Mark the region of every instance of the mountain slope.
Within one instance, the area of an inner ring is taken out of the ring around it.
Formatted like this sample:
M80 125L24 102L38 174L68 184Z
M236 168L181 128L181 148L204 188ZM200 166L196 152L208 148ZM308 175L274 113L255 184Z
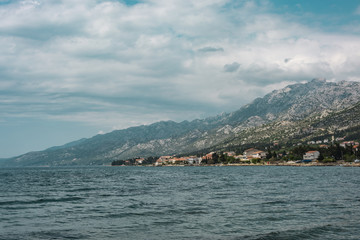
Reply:
M326 110L338 110L351 105L359 101L359 97L360 83L356 82L350 82L342 81L337 83L327 82L324 80L314 79L310 82L305 84L296 84L288 86L282 89L273 91L262 98L255 99L253 102L243 107L229 116L229 122L236 122L243 121L249 118L256 116L260 117L263 121L274 120L299 120L315 112L318 112Z
M326 139L331 140L332 136L339 137L347 136L348 140L360 140L360 102L343 110L336 111L336 110L330 112L313 114L303 119L294 121L288 121L280 120L259 126L246 129L225 140L225 141L213 147L213 149L222 150L232 147L245 145L249 143L264 145L272 145L275 141L282 145L290 145L300 143L305 143L312 140L322 140Z
M360 95L360 84L356 82L349 82L343 81L336 83L315 79L308 83L291 85L285 88L271 92L262 98L256 99L251 103L232 113L220 115L202 120L186 121L179 123L169 121L156 123L146 126L141 126L115 131L102 135L98 135L88 139L84 139L59 147L51 148L44 151L28 153L6 161L2 161L3 165L13 166L56 165L78 165L107 164L114 160L130 158L138 156L154 156L192 152L207 148L225 147L231 145L238 145L261 141L268 142L281 139L283 134L288 141L301 132L306 132L306 129L317 127L306 121L313 121L314 117L322 116L324 120L328 114L335 114L340 119L342 115L348 116L339 112L357 103ZM302 137L296 137L299 141Z

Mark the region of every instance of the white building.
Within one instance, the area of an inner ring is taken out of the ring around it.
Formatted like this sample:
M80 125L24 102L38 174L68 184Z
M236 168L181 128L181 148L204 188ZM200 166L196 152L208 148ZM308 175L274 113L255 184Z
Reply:
M247 155L238 155L234 157L236 158L234 159L239 159L241 161L249 161L249 159L245 156Z
M318 160L316 159L320 156L320 152L318 151L310 151L306 152L303 156L303 159L306 160Z
M193 164L197 165L201 164L202 158L194 157L190 157L186 159L188 163L188 164L193 165Z
M265 158L266 156L266 152L253 148L251 148L246 150L245 150L243 154L244 156L245 154L246 158L250 159L252 158L256 158L260 159L261 158Z

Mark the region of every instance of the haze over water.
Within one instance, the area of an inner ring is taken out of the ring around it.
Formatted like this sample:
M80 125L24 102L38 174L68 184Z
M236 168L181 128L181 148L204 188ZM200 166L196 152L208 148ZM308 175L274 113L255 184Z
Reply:
M76 168L34 168L0 169L0 239L193 239L359 239L360 205L359 178L360 168L330 167L166 167L159 168L144 167L80 167Z

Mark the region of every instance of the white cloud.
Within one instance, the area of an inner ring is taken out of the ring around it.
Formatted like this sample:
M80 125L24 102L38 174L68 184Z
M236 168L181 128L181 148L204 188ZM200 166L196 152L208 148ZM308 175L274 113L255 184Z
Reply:
M9 103L0 107L4 112L24 111L26 115L47 118L54 118L66 121L77 121L92 124L123 127L167 119L181 120L211 115L224 111L235 110L255 97L288 83L298 82L315 78L359 80L360 36L321 32L299 23L290 17L268 13L271 6L265 2L246 1L240 3L223 0L193 1L145 1L131 7L116 1L38 1L16 2L0 6L1 23L0 28L0 50L2 54L0 61L0 90L16 97L17 107ZM60 95L55 101L52 95ZM34 108L23 107L30 105Z
M355 13L355 14L360 15L360 5L356 8Z

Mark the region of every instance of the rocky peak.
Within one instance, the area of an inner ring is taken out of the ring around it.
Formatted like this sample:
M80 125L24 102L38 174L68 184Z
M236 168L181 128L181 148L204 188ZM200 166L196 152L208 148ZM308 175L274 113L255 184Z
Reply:
M317 78L307 83L290 85L282 89L273 91L262 98L258 98L251 103L243 107L231 115L229 120L232 125L245 121L255 115L260 117L267 121L272 121L280 119L289 120L300 119L313 113L325 110L336 110L347 107L355 103L359 100L358 96L360 95L360 84L357 82L342 81L337 83L331 82L327 82L326 79Z

